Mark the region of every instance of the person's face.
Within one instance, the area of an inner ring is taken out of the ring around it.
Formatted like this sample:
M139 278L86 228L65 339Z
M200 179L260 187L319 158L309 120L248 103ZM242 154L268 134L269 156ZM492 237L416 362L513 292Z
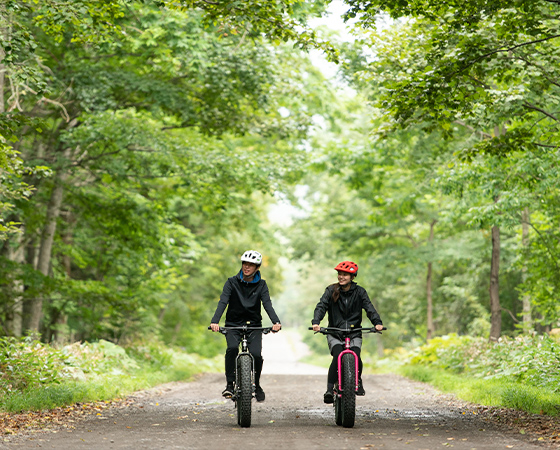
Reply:
M245 278L249 278L255 275L256 271L258 270L258 266L256 264L248 262L242 262L242 266L243 276Z
M346 272L338 271L338 281L341 286L347 286L352 280L352 276L351 274Z

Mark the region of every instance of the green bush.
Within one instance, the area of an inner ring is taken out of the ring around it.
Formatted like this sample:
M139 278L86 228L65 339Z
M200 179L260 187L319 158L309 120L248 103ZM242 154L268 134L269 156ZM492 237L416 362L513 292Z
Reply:
M171 381L185 380L202 371L214 372L223 369L223 356L211 359L169 348L156 340L136 344L125 348L104 340L93 343L75 343L58 350L40 342L28 339L0 338L0 410L13 411L36 410L82 402L111 399L159 384Z
M33 388L39 385L60 383L63 377L63 373L66 357L62 352L56 350L51 347L31 338L18 339L10 337L0 337L0 398L16 391Z
M411 354L409 363L415 365L425 365L446 370L458 374L467 374L471 376L488 379L497 378L544 388L551 392L560 393L560 347L557 341L546 335L542 336L521 336L514 338L502 338L498 343L492 343L483 338L463 336L452 335L440 337L431 340Z

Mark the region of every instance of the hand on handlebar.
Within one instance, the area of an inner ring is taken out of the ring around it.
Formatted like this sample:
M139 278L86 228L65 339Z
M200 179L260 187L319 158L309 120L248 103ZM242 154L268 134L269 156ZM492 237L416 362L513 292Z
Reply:
M272 329L273 332L279 332L282 327L283 326L279 323L275 323L277 324L273 324Z
M313 331L317 332L318 331L320 330L320 325L318 324L313 324L312 327Z
M220 330L219 324L215 323L211 323L210 325L210 329L214 332L219 332Z
M382 331L386 329L386 328L382 326L384 325L379 325L379 324L375 326L375 329L378 331Z

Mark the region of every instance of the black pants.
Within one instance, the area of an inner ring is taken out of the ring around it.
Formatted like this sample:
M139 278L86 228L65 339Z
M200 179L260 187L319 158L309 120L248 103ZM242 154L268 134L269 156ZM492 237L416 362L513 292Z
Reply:
M235 380L235 374L236 358L239 352L239 344L242 338L242 334L241 331L235 330L228 330L226 335L227 349L225 355L225 371L227 383L233 383ZM255 373L255 382L256 386L259 386L261 373L263 364L262 351L262 332L259 330L252 330L248 332L248 349L254 359Z
M328 373L328 389L331 389L338 380L338 357L343 350L344 350L344 346L340 345L335 345L332 349L331 353L333 357ZM351 347L351 350L355 352L358 357L358 361L359 377L361 378L362 371L363 365L361 358L361 349L358 347Z

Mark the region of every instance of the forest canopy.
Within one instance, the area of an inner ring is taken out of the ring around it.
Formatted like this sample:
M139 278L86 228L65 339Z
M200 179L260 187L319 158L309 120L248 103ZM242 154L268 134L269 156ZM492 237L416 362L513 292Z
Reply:
M358 282L368 290L384 320L395 331L383 341L389 347L454 332L499 339L502 334L541 333L560 326L560 307L555 295L559 288L560 214L558 169L560 78L559 3L543 0L504 2L366 1L179 1L9 0L0 7L0 334L20 336L32 331L48 342L106 339L117 343L153 335L170 345L183 345L204 332L226 279L239 271L239 256L250 247L266 255L262 269L287 324L308 326L313 308L327 284L335 281L333 268L339 260L355 260L360 267ZM312 26L315 18L328 17L330 3L341 5L353 38L344 40L334 32ZM302 211L283 229L269 219L270 207L281 197ZM310 52L338 64L339 76L328 80L310 56ZM206 352L203 339L190 350Z

